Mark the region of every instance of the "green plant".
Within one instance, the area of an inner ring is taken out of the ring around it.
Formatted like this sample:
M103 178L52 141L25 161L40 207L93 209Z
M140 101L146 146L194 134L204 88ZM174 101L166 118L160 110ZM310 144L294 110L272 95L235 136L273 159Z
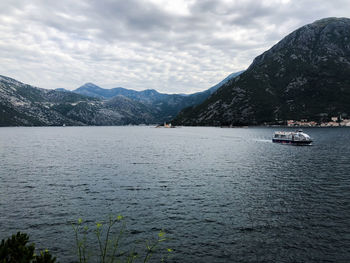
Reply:
M18 233L14 235L6 240L2 239L0 246L0 262L3 263L54 263L56 260L56 258L52 256L48 250L41 251L39 255L34 254L35 248L35 243L28 244L29 240L29 236L25 233Z
M153 254L159 247L161 243L167 240L166 235L164 231L159 231L157 239L146 241L146 249L142 252L138 252L133 248L129 251L122 251L120 244L123 236L126 230L126 225L123 216L120 215L116 217L110 216L108 221L105 223L100 222L96 223L96 228L90 232L88 226L83 224L83 220L79 218L76 224L72 224L75 236L75 240L79 263L85 263L90 261L92 255L98 258L98 262L105 263L118 263L123 262L132 263L137 261L140 262L149 262ZM88 233L93 233L97 240L96 254L94 250L91 246L87 247ZM113 227L118 223L120 226L118 231L113 231ZM166 249L167 256L174 251L171 249ZM90 255L87 255L87 251L89 251ZM166 260L163 256L162 261Z
M158 246L161 242L166 241L165 232L161 230L158 234L158 238L157 240L152 242L153 241L146 241L147 252L145 257L144 258L144 263L149 261L154 252ZM168 248L168 252L170 252L173 250L169 249Z
M56 262L56 258L52 256L48 250L44 250L46 251L40 251L40 253L39 255L35 255L35 257L33 263L54 263Z
M106 223L96 223L96 228L90 231L87 225L83 225L83 220L79 219L77 223L72 224L74 230L78 259L79 263L86 263L90 261L104 263L118 263L125 262L129 263L138 262L150 262L152 255L160 250L160 244L167 240L166 233L162 230L158 233L157 238L145 241L147 248L139 248L140 252L137 252L135 248L129 249L129 251L123 251L120 246L121 240L126 231L126 225L123 217L119 215L116 217L110 217ZM25 233L19 232L6 240L2 240L0 246L0 263L56 263L56 258L52 256L48 250L40 251L36 256L34 243L29 244L29 236ZM169 248L165 250L166 256L161 258L162 263L167 260L173 251ZM89 234L93 234L97 239L96 246L91 242L91 238L87 238ZM113 228L116 224L120 224L119 230L114 232ZM134 244L140 244L140 242L135 241Z

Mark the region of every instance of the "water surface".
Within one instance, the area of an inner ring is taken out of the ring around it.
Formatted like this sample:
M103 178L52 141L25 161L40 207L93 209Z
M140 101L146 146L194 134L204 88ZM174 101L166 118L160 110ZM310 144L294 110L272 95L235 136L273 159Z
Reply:
M176 262L350 262L350 129L304 129L315 141L312 147L289 146L271 143L272 128L193 128L159 129L147 127L43 127L39 128L0 128L0 239L4 238L20 230L28 233L39 248L48 248L63 262L75 261L73 232L69 222L82 218L91 223L107 218L109 214L121 214L125 216L130 238L143 239L156 235L163 228L171 238L166 245L174 250L171 261Z

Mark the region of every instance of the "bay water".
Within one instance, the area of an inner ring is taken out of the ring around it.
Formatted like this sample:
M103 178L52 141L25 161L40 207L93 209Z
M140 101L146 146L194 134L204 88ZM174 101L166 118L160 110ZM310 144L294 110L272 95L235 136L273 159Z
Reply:
M235 128L187 127L171 129L127 126L123 127L28 127L0 128L0 239L6 238L18 231L26 232L39 249L47 248L62 262L75 262L77 258L74 248L74 234L71 224L81 218L93 228L93 224L107 219L109 215L124 215L127 230L126 249L136 241L155 237L162 228L169 238L163 245L173 251L167 260L171 262L350 262L350 128L315 128L303 129L315 140L312 146L290 146L271 143L271 137L276 128Z

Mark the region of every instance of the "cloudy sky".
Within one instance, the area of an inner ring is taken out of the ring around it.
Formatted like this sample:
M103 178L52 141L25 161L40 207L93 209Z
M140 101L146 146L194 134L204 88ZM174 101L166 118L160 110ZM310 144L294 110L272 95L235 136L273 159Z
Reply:
M87 82L92 82L104 88L110 88L120 86L136 90L153 89L168 93L191 93L209 88L223 79L229 74L247 68L254 58L269 48L289 33L301 26L321 18L333 16L340 17L350 16L350 0L181 0L40 0L0 0L0 75L8 76L29 84L48 89L59 88L74 89Z

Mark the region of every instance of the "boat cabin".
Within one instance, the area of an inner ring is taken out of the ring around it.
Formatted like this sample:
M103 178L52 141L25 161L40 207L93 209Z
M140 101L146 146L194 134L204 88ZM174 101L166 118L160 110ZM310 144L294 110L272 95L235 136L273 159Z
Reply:
M299 130L295 132L279 131L277 131L274 133L272 141L274 142L281 143L300 144L311 144L312 140L310 136L305 133L301 130Z

